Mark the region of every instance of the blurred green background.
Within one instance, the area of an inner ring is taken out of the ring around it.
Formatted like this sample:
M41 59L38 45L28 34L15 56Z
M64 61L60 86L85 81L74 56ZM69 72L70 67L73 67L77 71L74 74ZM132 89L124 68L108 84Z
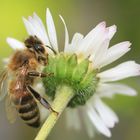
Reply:
M118 43L122 41L129 40L132 42L132 50L124 57L120 60L116 62L113 66L120 62L133 59L140 63L140 26L139 28L140 22L140 1L138 0L98 0L29 0L0 0L0 60L4 57L8 57L12 53L12 49L10 49L6 43L6 37L10 36L16 38L20 40L24 40L27 36L27 34L22 21L22 16L26 17L30 15L35 12L42 18L45 24L45 17L46 7L50 8L54 18L59 38L60 45L63 47L64 39L64 32L60 31L63 30L63 26L58 16L60 14L64 17L70 33L70 38L76 31L84 34L88 33L95 25L102 21L106 21L108 26L116 24L118 28L118 31L111 43L112 44ZM140 108L139 110L140 102L140 97L139 93L137 97L115 96L114 100L106 100L107 104L108 104L113 108L120 118L120 122L112 130L112 136L110 140L140 140ZM4 101L0 105L0 140L32 140L35 136L38 130L36 130L27 126L19 119L16 123L12 125L7 121L4 106ZM65 124L65 116L62 116L53 130L48 140L66 140L89 140L89 139L83 127L78 133L72 130L67 130ZM124 80L123 82L137 89L140 94L140 77ZM94 139L99 140L107 140L109 139L101 135L97 134ZM0 67L2 70L2 62Z

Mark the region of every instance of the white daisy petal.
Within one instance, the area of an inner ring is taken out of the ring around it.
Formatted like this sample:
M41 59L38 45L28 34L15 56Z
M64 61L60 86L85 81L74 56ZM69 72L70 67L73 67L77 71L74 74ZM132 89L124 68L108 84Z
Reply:
M67 27L65 22L62 16L60 14L60 17L64 25L65 31L65 42L64 51L65 53L69 45L69 36Z
M43 106L39 103L38 104L38 105L40 113L40 119L41 123L44 122L44 121L47 117L49 115L49 111ZM46 98L45 94L45 90L44 87L42 83L36 83L36 86L35 84L34 88L38 93L39 91L39 93L42 97Z
M88 119L88 115L86 111L88 108L84 107L83 108L82 112L83 116L83 122L86 128L87 133L90 138L93 138L95 135L95 131L96 129L92 123L90 119Z
M117 44L113 46L108 49L107 54L104 58L101 64L101 67L103 67L113 62L121 57L128 52L131 48L128 48L132 45L131 44L129 41L125 41L127 42L124 42Z
M11 48L15 50L20 49L24 49L25 47L24 43L21 42L13 38L8 37L6 41L7 41L7 42L10 46Z
M35 21L36 20L37 23L40 27L41 31L43 35L42 41L46 44L45 45L51 46L50 45L50 44L46 30L42 21L38 16L35 12L33 15Z
M140 75L140 65L138 64L133 61L129 61L125 62L113 68L100 73L97 75L99 77L101 82L107 82L120 80L126 78Z
M42 83L36 83L36 85L34 87L35 90L39 92L41 96L44 96L45 95L45 91L44 87Z
M35 32L34 31L34 35L35 35L44 42L44 33L43 35L42 30L40 26L36 20L30 16L28 19L28 23L29 21L32 27L33 27Z
M29 16L28 20L32 25L36 32L37 31L36 33L35 31L36 36L40 39L41 39L44 44L46 45L50 45L49 41L48 40L47 34L45 33L44 33L43 29L38 20L33 17L34 18L30 17Z
M35 18L30 16L28 19L28 22L26 21L28 25L28 27L29 25L32 31L32 35L36 35L44 44L50 46L50 44L48 40L47 34L45 34L42 28L42 25L41 27L39 21L35 19Z
M77 130L80 130L81 126L80 119L78 112L78 110L74 109L67 109L66 112L67 124L68 128L72 128L72 127ZM72 115L71 116L71 114L72 114Z
M25 26L29 35L36 35L39 39L43 40L42 41L45 45L49 45L50 47L50 45L47 34L45 30L45 28L41 20L36 14L35 12L33 16L34 17L29 16L28 20L24 18L23 19Z
M41 24L40 21L35 21L38 19L34 19L31 17L29 17L29 22L27 19L23 18L24 23L27 30L28 34L34 36L35 35L40 39L41 39L42 42L46 45L51 46L48 40L48 37L46 33L44 33L44 31L42 30L44 30L42 26L39 25ZM49 48L45 47L45 48L49 54L53 54L53 53Z
M53 19L49 9L47 8L46 16L46 20L48 32L49 37L50 41L50 42L52 46L55 50L56 51L58 52L58 47L57 38L56 31Z
M133 96L137 95L137 94L136 90L135 90L132 88L124 84L114 83L110 83L104 84L106 83L101 83L97 89L97 94L101 97L107 97L111 98L116 94L120 94L129 96Z
M77 50L77 48L83 39L85 37L80 33L75 33L72 39L71 45L75 47Z
M87 113L89 117L93 124L94 126L95 124L96 129L101 133L108 137L111 137L111 132L110 131L102 120L96 112L90 105L89 108L87 111Z
M73 109L72 112L73 116L73 120L75 120L74 127L76 130L80 130L81 129L81 125L80 118L78 113L78 109Z
M84 36L83 35L79 33L75 33L72 39L71 45L70 43L69 45L65 50L66 53L75 53L78 48L79 48L79 44L80 44Z
M3 59L2 60L3 64L6 65L9 63L10 59L11 58L5 58Z
M91 122L91 121L84 117L85 119L85 121L84 121L87 132L88 136L91 138L93 138L95 136L95 132L93 131L95 131L93 126Z
M26 29L28 33L28 34L34 36L35 35L35 31L31 24L28 20L23 17L23 21Z
M66 118L66 124L69 129L73 128L73 118L71 117L71 113L69 109L67 109L65 110Z
M98 98L96 98L94 104L95 107L101 118L106 125L107 127L112 128L113 128L116 122L117 124L119 120L117 116L114 112L115 111L113 111L105 104Z
M45 107L38 103L38 105L40 113L40 119L41 123L45 121L49 114L49 112Z
M102 45L107 43L107 39L109 41L108 35L108 31L106 28L104 32L103 30L102 36L99 37L101 37L98 43L93 45L96 45L93 47L92 45L91 47L88 51L88 54L91 55L93 60L95 61L97 59L95 58L99 56L97 55L101 52L103 52L102 49L104 48L101 48L105 45ZM94 43L96 43L95 40ZM107 52L103 53L106 54L106 53Z
M110 41L116 32L117 30L117 29L116 25L113 25L107 28L109 30L109 34L108 34Z
M105 34L106 30L106 27L105 29L106 24L105 22L101 22L101 23L96 26L96 27L87 34L81 43L79 49L78 48L77 53L82 53L86 56L89 56L90 54L94 55L92 54L96 54L96 53L102 43L102 41L104 41L106 33Z
M90 60L93 59L92 61L93 61L93 65L95 69L98 68L100 68L100 66L102 62L105 58L107 53L107 51L109 44L110 41L111 40L107 39L102 43L101 48L101 50L100 48L94 59L92 57L91 55Z

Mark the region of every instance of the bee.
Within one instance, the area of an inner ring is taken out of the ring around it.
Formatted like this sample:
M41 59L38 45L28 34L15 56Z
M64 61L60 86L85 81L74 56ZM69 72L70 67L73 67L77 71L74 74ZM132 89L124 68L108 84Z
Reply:
M8 65L7 64L7 69L2 72L0 76L0 97L1 101L7 94L6 103L6 110L8 119L10 122L14 122L17 114L21 117L21 119L25 121L26 124L32 127L39 127L40 125L40 114L37 102L38 101L46 108L55 113L58 114L44 98L36 91L32 87L36 78L38 77L42 78L47 76L51 76L51 73L47 73L47 74L39 72L37 70L40 65L43 66L47 65L48 54L46 50L45 51L45 46L40 39L36 36L30 36L24 41L25 47L25 49L16 51L11 58ZM56 53L53 49L51 50L55 53Z

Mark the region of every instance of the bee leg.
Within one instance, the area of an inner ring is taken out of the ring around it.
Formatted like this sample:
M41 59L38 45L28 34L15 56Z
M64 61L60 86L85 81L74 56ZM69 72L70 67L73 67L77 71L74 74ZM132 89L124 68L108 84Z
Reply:
M39 77L44 78L42 77L52 76L54 74L52 73L46 73L48 74L38 72L36 71L31 71L27 73L29 75L27 76L34 77Z
M59 113L54 110L51 106L45 99L46 98L41 97L39 93L36 93L38 92L34 90L31 86L27 86L28 89L35 98L46 108L52 112L56 113L58 116Z

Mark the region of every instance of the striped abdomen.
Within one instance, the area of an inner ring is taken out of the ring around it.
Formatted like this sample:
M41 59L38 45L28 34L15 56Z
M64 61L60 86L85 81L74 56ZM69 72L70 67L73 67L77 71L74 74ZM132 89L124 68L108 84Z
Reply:
M30 93L29 94L27 90L25 91L21 91L24 93L18 93L18 96L15 96L15 94L13 94L13 101L16 107L20 117L24 120L27 125L34 127L39 127L40 125L40 116L39 109L36 102Z

